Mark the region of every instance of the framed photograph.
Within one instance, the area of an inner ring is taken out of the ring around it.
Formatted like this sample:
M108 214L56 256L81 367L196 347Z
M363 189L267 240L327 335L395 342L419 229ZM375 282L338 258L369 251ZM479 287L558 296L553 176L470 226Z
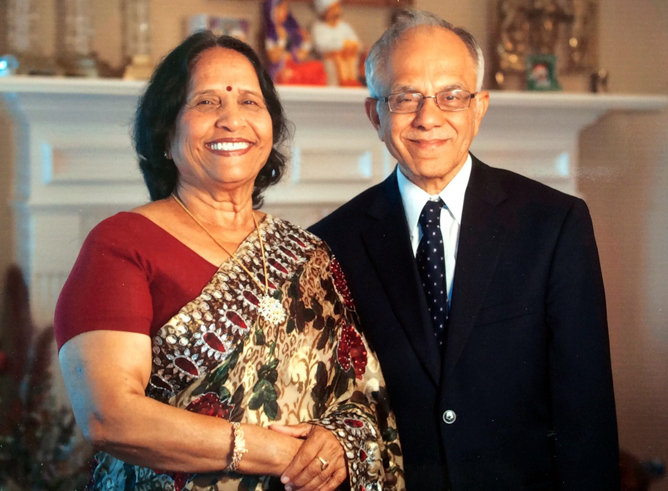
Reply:
M561 90L557 77L556 62L557 60L555 54L535 54L533 55L526 55L526 70L527 90L532 91L556 91Z

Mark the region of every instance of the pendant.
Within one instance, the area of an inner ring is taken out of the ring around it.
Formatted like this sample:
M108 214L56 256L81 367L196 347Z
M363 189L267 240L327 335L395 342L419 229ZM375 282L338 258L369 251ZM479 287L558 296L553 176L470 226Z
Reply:
M260 300L258 308L260 316L269 323L273 325L280 325L285 321L287 314L281 302L274 298L266 294L265 293Z

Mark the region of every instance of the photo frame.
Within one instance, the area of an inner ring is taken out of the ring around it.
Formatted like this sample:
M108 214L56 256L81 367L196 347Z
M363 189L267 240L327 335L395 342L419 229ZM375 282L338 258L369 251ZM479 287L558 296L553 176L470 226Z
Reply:
M558 60L554 54L530 54L526 56L526 78L527 90L532 91L560 91L561 87L558 81L556 64Z

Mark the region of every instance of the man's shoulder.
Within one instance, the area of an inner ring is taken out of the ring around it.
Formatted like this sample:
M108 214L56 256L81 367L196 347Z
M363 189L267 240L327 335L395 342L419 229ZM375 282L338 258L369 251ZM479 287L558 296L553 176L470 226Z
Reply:
M509 170L490 166L478 161L478 172L483 175L479 181L480 185L484 187L494 187L501 190L512 200L518 203L542 203L549 205L570 207L577 201L582 201L581 199L556 189L536 180Z
M309 227L309 230L318 236L326 239L329 234L347 230L359 223L364 216L366 216L369 209L381 193L383 188L388 184L384 181L369 188L359 194L313 225Z
M497 194L519 209L535 208L534 212L538 214L559 210L556 215L560 215L577 204L584 205L581 199L558 190L538 181L509 170L490 166L474 158L474 165L467 192L492 196ZM311 232L328 241L337 236L347 235L356 228L364 226L369 218L369 211L373 209L377 202L385 200L392 186L391 178L371 187L350 200L309 228ZM395 198L399 199L397 187Z

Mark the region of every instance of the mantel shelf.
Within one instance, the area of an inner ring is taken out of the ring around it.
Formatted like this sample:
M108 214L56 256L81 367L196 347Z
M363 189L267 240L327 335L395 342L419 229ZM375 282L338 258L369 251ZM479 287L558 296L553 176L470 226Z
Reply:
M522 107L571 109L578 108L600 110L616 110L651 111L660 110L668 105L668 97L660 95L564 93L560 92L528 92L490 91L491 102L494 106L507 107ZM0 78L0 93L33 94L50 94L139 96L146 85L146 81L128 81L116 79L96 79L52 77L12 76ZM369 94L363 87L358 89L350 88L295 86L277 86L282 101L309 102L354 103L363 101Z
M146 202L148 197L130 140L132 117L146 82L111 79L49 78L16 76L0 78L0 107L13 121L14 150L3 153L13 158L15 181L13 197L19 262L28 275L34 320L43 325L52 322L55 301L83 240L92 227L107 216ZM290 145L291 162L281 183L266 192L265 210L302 225L309 225L361 191L382 180L396 165L369 122L363 107L367 89L279 86L278 90L287 117L296 128ZM609 112L660 111L668 105L668 97L645 95L602 95L559 93L491 92L491 104L470 150L479 158L493 166L510 169L572 194L578 194L578 139L581 131Z

